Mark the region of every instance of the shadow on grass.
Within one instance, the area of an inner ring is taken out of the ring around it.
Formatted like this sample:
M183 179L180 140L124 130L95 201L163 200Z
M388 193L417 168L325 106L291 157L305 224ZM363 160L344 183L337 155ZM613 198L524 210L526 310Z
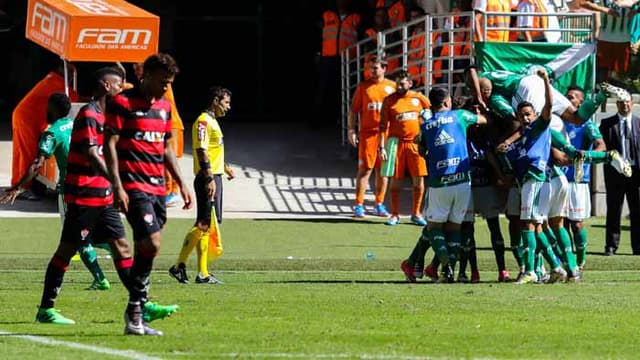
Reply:
M284 284L294 284L298 283L307 284L401 284L410 285L415 284L419 285L426 284L438 284L433 282L425 281L413 283L410 283L405 280L350 280L346 279L342 280L337 280L333 279L331 280L286 280L270 281L266 281L263 283Z
M286 219L282 218L262 219L256 219L253 221L260 222L264 222L281 221L285 220L288 222L315 223L336 224L352 223L367 224L383 224L383 220L363 219L357 219L350 217L346 217L344 218L308 218L292 219L288 218Z
M606 224L592 224L591 227L596 228L601 228L606 229ZM626 225L621 225L620 230L623 231L629 231L631 230L630 226Z

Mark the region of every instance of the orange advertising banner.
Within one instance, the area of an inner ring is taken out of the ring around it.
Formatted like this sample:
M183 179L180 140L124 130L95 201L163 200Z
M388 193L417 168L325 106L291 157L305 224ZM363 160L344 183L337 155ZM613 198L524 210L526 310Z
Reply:
M140 62L158 51L159 25L159 17L122 0L28 0L26 38L59 55L69 61Z

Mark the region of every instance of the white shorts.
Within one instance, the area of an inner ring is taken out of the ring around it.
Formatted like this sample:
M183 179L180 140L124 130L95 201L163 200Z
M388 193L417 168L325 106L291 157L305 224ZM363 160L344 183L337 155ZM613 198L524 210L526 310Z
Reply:
M520 216L520 191L518 187L513 186L509 190L507 199L506 210L505 212L507 216Z
M536 113L540 114L544 106L545 100L545 87L543 79L536 75L529 75L522 78L516 91L512 99L512 105L515 112L519 103L523 101L527 101L533 104ZM564 111L572 105L566 97L556 89L552 87L553 94L552 95L553 100L552 113L556 114L560 116Z
M550 193L548 217L550 218L559 217L567 217L568 213L569 184L569 183L565 175L557 176L551 179L550 184Z
M588 219L591 213L591 196L589 187L589 183L577 183L573 182L569 184L568 218L570 221L582 221Z
M471 197L471 188L470 183L462 183L456 185L436 188L430 187L428 196L429 200L426 212L427 221L439 223L451 222L457 224L461 224L465 217Z
M493 186L484 186L480 187L472 187L473 206L475 212L481 215L484 219L498 217L502 210L500 204L500 195L498 189Z
M549 207L549 194L550 187L549 183L541 182L532 179L528 179L523 185L521 189L520 216L520 220L526 220L535 221L539 223L542 223L548 213Z

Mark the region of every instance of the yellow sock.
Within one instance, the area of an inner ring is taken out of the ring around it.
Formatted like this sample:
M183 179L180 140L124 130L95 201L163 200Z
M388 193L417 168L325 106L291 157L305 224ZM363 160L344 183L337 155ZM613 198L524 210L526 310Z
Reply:
M186 264L187 260L188 260L189 256L200 239L202 237L203 233L197 226L193 226L190 230L185 237L176 265L182 263Z
M200 237L197 249L197 254L198 270L201 275L205 277L209 275L208 270L208 254L209 236L209 232L202 232L202 236Z

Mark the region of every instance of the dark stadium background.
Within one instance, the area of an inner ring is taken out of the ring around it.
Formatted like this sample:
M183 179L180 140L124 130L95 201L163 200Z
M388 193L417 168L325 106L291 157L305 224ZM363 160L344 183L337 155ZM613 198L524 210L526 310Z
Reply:
M214 0L131 0L130 2L161 17L160 50L174 55L181 69L174 86L175 97L184 122L191 122L203 108L207 88L215 83L227 86L233 91L232 116L238 121L306 122L311 114L315 79L314 55L321 45L318 24L323 8L334 1L294 0L238 0L234 1ZM0 26L6 30L0 33L0 44L3 49L0 59L0 113L4 122L13 107L28 90L48 72L57 57L25 39L24 34L27 0L0 2L8 16L0 17ZM98 64L84 64L78 67L85 74Z

